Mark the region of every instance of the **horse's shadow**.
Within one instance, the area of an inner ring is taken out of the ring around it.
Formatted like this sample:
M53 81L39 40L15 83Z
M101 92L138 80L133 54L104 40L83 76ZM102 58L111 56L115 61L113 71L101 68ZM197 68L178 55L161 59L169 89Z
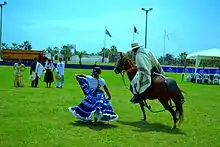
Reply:
M103 123L99 122L86 122L77 121L69 123L69 125L83 127L87 127L91 129L96 131L100 131L106 129L110 129L117 128L117 126L112 124Z
M138 121L134 122L122 121L118 120L117 122L121 124L131 126L136 128L136 129L132 131L143 132L162 132L166 133L175 134L185 135L187 134L183 132L179 129L173 129L169 126L161 123L149 123L145 121Z

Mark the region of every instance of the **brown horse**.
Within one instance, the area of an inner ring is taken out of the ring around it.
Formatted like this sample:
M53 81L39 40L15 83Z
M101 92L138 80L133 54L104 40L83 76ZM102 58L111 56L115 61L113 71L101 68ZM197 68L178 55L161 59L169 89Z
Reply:
M153 100L158 99L161 104L162 104L164 108L170 112L173 118L173 128L176 128L177 123L179 122L179 126L182 124L184 116L183 111L182 101L184 98L175 80L166 77L166 78L157 74L154 74L151 85L144 93L145 100L144 98L143 101L139 102L141 109L143 113L144 120L146 120L146 115L144 107L146 103L146 99ZM134 64L131 59L126 56L123 56L121 52L120 54L121 58L118 61L115 66L114 72L117 74L121 73L126 72L129 79L131 81L134 77L138 70L136 66ZM172 107L168 102L172 100L175 104L176 110L175 112Z

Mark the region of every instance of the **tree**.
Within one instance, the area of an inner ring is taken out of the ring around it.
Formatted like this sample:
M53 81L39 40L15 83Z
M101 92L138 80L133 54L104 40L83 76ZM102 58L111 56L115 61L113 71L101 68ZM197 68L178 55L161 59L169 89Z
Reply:
M163 62L164 58L165 57L161 56L158 58L158 62L161 64L165 64Z
M32 48L32 46L30 42L29 41L25 41L21 44L17 46L22 50L31 50Z
M30 42L28 41L24 41L23 45L24 43L24 49L27 50L31 50L32 48L32 46Z
M86 51L76 51L76 55L78 55L79 59L79 65L82 65L82 61L81 61L83 56L86 55L88 55Z
M101 48L101 50L102 51L98 52L98 55L102 56L102 62L104 62L104 58L107 57L109 57L115 55L117 51L117 47L114 45L112 45L110 49L106 48Z
M110 48L109 53L109 62L116 62L117 60L117 47L114 45L113 44Z
M54 47L52 51L52 52L54 56L55 60L58 60L59 48L58 47Z
M102 56L102 62L104 62L104 58L107 57L108 57L108 52L109 52L107 48L101 48L101 50L102 51L98 52L98 55Z
M1 49L8 49L8 44L4 43L1 43L0 56L0 58L2 58L2 54Z
M18 47L21 51L24 47L24 45L23 44L19 44Z
M174 56L172 54L168 53L167 53L164 58L165 63L169 65L172 65L174 62Z
M67 63L68 60L70 60L70 58L73 54L72 53L73 45L66 44L68 45L64 45L61 47L61 51L60 52L63 56L66 63Z
M11 49L15 50L19 49L18 46L18 44L16 43L12 43L12 48Z
M6 43L2 43L1 47L3 48L1 49L8 49L8 44Z
M185 52L181 52L183 53L180 53L177 59L179 63L183 66L185 64L185 60L187 56L187 53Z

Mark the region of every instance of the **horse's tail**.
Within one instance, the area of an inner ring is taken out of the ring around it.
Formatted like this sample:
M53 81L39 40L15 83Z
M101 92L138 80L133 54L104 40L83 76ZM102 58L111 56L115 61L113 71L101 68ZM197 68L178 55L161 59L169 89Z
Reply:
M167 86L169 90L172 94L172 97L171 98L174 103L175 103L176 107L176 113L178 114L176 114L179 120L179 126L181 125L184 119L183 106L184 101L185 103L184 96L185 95L182 95L187 93L185 92L184 91L180 89L175 80L171 79L168 79L166 82Z
M179 119L179 121L178 125L181 126L182 122L183 124L184 119L183 104L185 102L184 98L185 99L183 94L187 94L185 92L178 87L178 84L177 86L179 90L179 91L176 95L176 101L177 99L176 106L176 113L178 114L176 114Z

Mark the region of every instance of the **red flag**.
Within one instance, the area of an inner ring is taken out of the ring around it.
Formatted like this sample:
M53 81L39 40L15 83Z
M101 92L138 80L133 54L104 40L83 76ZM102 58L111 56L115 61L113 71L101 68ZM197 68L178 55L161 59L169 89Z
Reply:
M134 26L134 33L137 33L138 34L137 28Z

